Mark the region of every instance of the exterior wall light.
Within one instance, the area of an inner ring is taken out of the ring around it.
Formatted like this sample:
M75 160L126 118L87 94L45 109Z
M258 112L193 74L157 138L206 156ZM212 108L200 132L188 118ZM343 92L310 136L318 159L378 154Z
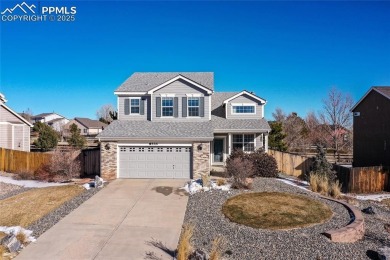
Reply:
M201 145L200 143L197 147L198 151L201 151L203 147L202 143Z
M111 148L109 143L108 142L105 146L106 151L107 150L111 150L109 149Z

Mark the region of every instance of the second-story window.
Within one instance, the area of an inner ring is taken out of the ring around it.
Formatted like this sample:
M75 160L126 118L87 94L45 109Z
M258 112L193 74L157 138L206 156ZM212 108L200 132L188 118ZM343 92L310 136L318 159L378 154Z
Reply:
M232 114L255 114L255 105L237 104L232 104Z
M188 105L188 116L191 117L199 117L199 97L190 97L187 99Z
M173 115L173 97L162 97L161 104L162 113L160 114L164 117L172 117Z
M130 114L139 114L140 112L140 99L138 98L133 98L131 99L130 100Z

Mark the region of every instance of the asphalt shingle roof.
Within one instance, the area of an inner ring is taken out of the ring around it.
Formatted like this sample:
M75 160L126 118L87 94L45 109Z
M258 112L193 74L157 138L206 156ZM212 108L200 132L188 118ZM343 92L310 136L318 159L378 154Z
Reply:
M123 121L115 120L109 125L96 138L135 138L133 139L141 138L154 139L158 138L163 139L191 139L202 138L213 139L213 130L210 121L196 122L174 122L138 121Z
M99 121L100 120L93 120L88 118L84 118L76 117L75 120L79 122L81 124L88 128L101 128L106 126L107 124L104 123Z
M179 75L181 75L211 90L215 89L214 88L214 74L211 72L160 72L146 73L136 72L131 75L124 83L122 83L116 91L125 91L136 92L145 92L150 90L172 79Z
M381 93L381 94L385 96L389 99L390 99L390 87L374 87L374 89Z

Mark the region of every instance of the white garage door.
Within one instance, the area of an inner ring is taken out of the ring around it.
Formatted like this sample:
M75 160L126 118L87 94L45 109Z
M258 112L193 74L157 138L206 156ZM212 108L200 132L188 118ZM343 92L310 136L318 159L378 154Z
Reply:
M191 166L190 162L191 158L191 147L153 147L119 146L119 178L190 178Z

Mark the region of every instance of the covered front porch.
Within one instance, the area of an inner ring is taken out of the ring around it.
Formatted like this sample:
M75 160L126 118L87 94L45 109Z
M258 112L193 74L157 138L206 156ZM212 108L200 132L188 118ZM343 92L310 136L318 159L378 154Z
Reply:
M214 166L223 166L227 159L234 149L241 149L247 152L251 152L261 148L263 148L267 153L268 149L268 132L253 133L233 132L228 133L215 133L213 141L211 143L211 152L210 150L211 158L211 164Z

